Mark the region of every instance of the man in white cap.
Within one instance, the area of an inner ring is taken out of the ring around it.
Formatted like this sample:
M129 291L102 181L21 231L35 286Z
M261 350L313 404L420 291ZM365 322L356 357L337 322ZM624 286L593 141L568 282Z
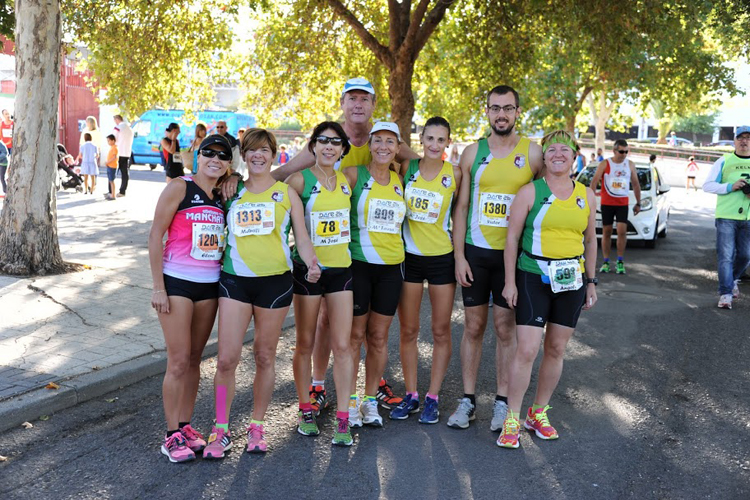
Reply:
M750 126L741 126L736 129L734 141L735 151L720 158L715 162L703 185L703 191L718 195L716 208L717 250L719 289L720 298L718 304L719 308L732 309L732 300L739 297L738 281L750 263Z

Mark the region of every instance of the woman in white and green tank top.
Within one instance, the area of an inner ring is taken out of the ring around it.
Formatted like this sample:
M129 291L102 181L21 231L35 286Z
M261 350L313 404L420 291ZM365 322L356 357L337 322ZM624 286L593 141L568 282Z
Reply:
M370 164L344 168L344 174L352 187L351 210L351 242L352 268L354 291L354 318L352 328L352 353L354 357L355 386L361 346L366 339L366 358L365 397L361 404L355 393L349 406L350 425L357 427L363 424L382 426L382 417L378 414L376 397L379 385L387 360L387 347L388 331L398 305L403 279L404 246L401 234L401 227L406 211L403 195L403 184L399 175L389 169L399 150L401 139L398 125L390 122L379 122L372 127L369 141L372 158Z
M575 329L581 310L590 309L597 301L595 270L597 243L595 228L595 196L592 190L570 179L568 174L580 147L569 133L559 130L546 135L541 142L545 168L543 177L521 188L511 205L505 251L505 287L502 295L516 314L517 348L510 367L508 405L509 409L497 446L516 449L519 445L521 409L525 392L528 388L533 364L544 336L544 355L539 369L538 384L532 407L526 412L523 426L545 440L558 438L558 433L548 420L549 401L561 376L565 348Z
M424 407L419 419L420 423L433 424L439 422L438 395L449 364L452 350L451 337L451 320L456 286L452 236L450 227L454 196L458 191L461 180L461 170L441 158L450 142L450 125L443 117L432 117L426 122L420 138L424 148L424 158L403 162L401 171L405 184L405 196L407 211L403 229L406 254L404 283L398 311L400 328L400 353L407 397L390 414L391 419L405 419L420 408L417 386L418 351L417 340L420 329L420 308L424 289L423 282L427 280L432 314L433 349L430 384L424 399Z
M349 244L351 239L350 214L351 187L343 173L333 168L350 146L347 136L341 125L335 122L327 121L315 126L308 144L308 149L316 158L315 166L289 176L286 182L299 194L304 208L305 220L322 272L317 284L307 281L308 269L295 249L293 253L294 309L296 328L296 346L293 358L294 375L299 399L298 432L303 435L314 436L319 434L315 409L312 405L308 390L312 371L311 360L316 333L316 326L324 298L331 327L322 331L328 336L334 355L333 373L337 399L337 424L333 439L333 445L350 446L353 442L349 428L348 409L353 367L353 362L350 350L353 303L351 259Z

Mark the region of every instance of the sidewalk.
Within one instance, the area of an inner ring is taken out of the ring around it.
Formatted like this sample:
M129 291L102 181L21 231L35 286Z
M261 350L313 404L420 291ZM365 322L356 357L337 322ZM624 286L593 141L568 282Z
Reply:
M141 165L132 171L127 196L113 201L105 201L103 196L107 189L106 176L99 176L95 195L84 195L69 190L58 193L58 235L64 260L89 266L85 271L61 275L27 278L0 276L0 432L7 429L52 413L164 371L166 364L165 346L157 315L150 306L152 284L148 259L147 238L156 201L164 186L164 175L160 168L152 172ZM204 354L216 354L216 331L215 327ZM50 382L60 385L58 389L44 388ZM291 312L284 325L289 327L293 321Z

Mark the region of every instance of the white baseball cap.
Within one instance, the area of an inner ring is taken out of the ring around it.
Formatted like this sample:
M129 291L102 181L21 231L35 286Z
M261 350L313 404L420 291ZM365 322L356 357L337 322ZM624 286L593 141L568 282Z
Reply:
M402 140L398 125L392 122L377 122L373 127L370 132L370 136L379 131L388 131L394 133L397 137L400 143Z
M350 91L356 90L360 90L375 95L374 89L372 85L369 81L364 78L359 77L350 79L345 83L344 88L342 92L342 96Z

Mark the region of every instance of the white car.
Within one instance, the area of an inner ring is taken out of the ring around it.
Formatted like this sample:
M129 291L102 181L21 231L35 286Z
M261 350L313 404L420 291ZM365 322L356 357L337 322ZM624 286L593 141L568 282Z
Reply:
M666 237L667 233L671 204L668 194L671 186L662 181L662 177L656 167L646 164L636 164L636 169L641 191L641 212L637 215L632 214L635 203L635 197L631 186L629 196L629 209L627 229L627 236L629 240L643 240L647 248L655 248L658 237ZM577 180L589 187L597 167L593 165L583 169L578 175ZM596 230L598 237L601 237L602 230L601 209L601 198L597 196ZM612 235L613 240L617 238L616 227Z

